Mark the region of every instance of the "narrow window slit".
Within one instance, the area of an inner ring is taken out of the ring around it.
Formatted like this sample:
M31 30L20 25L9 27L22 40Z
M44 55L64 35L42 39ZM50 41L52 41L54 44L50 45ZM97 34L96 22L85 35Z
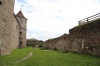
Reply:
M0 0L0 5L2 5L2 2Z

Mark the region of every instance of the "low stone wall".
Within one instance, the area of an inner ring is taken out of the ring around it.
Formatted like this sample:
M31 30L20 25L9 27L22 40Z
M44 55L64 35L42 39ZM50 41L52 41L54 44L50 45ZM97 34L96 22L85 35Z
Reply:
M69 44L70 44L69 37L68 39L69 35L65 34L61 36L56 38L47 40L43 45L43 48L55 50L59 50L70 51L70 47L71 48Z

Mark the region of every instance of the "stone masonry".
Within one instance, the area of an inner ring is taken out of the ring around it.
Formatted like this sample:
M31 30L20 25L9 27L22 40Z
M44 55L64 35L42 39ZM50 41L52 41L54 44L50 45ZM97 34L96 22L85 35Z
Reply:
M69 44L70 44L68 36L69 38L69 35L67 34L65 34L61 36L53 39L49 39L46 41L45 42L43 45L43 48L55 50L61 50L66 51L70 51L71 48Z
M14 4L15 0L0 0L0 55L6 55L11 53L12 49L20 48L19 47L21 43L23 43L22 46L23 48L26 47L26 23L27 19L25 18L19 18L24 20L23 21L21 24L17 17L18 16L13 13L14 9ZM25 27L25 30L22 30L23 26L22 28L23 23ZM20 33L21 31L24 35L22 36L25 36L21 38L22 35ZM22 41L20 40L23 39Z
M96 20L87 24L76 27L69 30L70 36L70 40L71 44L70 44L72 48L71 51L73 51L81 53L85 53L97 55L100 55L100 19L99 19L97 20Z
M69 34L66 34L59 37L58 38L50 39L44 42L46 43L43 44L43 48L49 49L60 50L68 51L82 53L91 54L95 55L99 55L100 57L100 19L96 19L98 20L94 20L86 24L75 27L69 30Z
M19 40L20 38L19 48L25 48L26 46L26 29L27 31L26 27L27 23L27 18L25 18L22 12L23 11L19 11L16 15L16 16L21 27L20 28L20 35Z
M14 4L14 0L0 0L1 4L0 5L0 53L1 55L10 54L12 49L11 50L12 38L12 29L13 25L12 27L14 19L13 18L13 14Z

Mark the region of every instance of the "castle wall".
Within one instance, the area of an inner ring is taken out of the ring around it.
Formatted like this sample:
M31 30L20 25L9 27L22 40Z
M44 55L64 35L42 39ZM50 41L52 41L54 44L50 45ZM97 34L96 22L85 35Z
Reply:
M72 50L73 51L83 53L87 53L96 55L100 55L100 19L96 20L95 20L87 24L76 27L69 30L70 35L70 39Z
M17 19L16 18L15 14L13 17L14 17L13 27L12 34L12 47L11 45L12 49L15 49L19 47L19 41L20 43L19 39L20 41L19 35L20 37L20 25Z
M47 40L43 45L43 48L54 49L52 50L57 50L70 51L71 47L70 48L70 43L69 36L65 34L66 35L63 35L57 38Z
M11 42L12 38L12 29L13 25L12 27L14 19L13 18L13 14L14 4L14 0L13 1L11 0L0 0L2 4L0 4L0 51L1 53L0 54L3 55L10 54L11 52L11 48L12 40Z
M27 20L24 16L22 17L17 16L20 18L16 18L18 17L13 13L14 9L14 4L15 0L0 0L0 55L6 55L11 53L12 49L15 49L20 47L21 44L22 46L21 45L22 48L26 47L26 22ZM23 34L20 33L21 31L22 33Z
M67 35L63 35L57 38L47 40L43 45L43 48L55 49L56 47L57 50L72 51L73 52L84 53L96 55L100 55L100 19L96 19L98 20L95 20L86 24L75 27L69 30L69 34Z

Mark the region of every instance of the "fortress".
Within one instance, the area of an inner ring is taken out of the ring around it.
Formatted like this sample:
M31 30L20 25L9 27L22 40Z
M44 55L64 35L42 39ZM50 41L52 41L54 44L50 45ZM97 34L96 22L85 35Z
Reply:
M56 50L61 50L75 52L82 53L86 53L88 54L99 55L100 57L100 13L99 14L93 16L83 20L87 21L87 23L83 21L79 21L79 25L69 30L69 34L65 34L59 37L52 39L47 40L43 45L43 48L51 49ZM14 11L14 4L15 0L0 0L0 56L10 54L13 49L20 48L25 48L26 46L26 32L27 18L25 18L22 12L23 11L20 11L15 15L13 11ZM99 17L98 19L92 19L95 17L99 16L97 17ZM30 45L30 42L29 43Z
M27 31L26 26L27 22L27 18L25 18L22 12L23 11L19 11L15 16L14 11L14 4L15 0L0 0L0 54L1 56L4 55L10 54L13 49L20 48L25 48L26 46L26 29Z

